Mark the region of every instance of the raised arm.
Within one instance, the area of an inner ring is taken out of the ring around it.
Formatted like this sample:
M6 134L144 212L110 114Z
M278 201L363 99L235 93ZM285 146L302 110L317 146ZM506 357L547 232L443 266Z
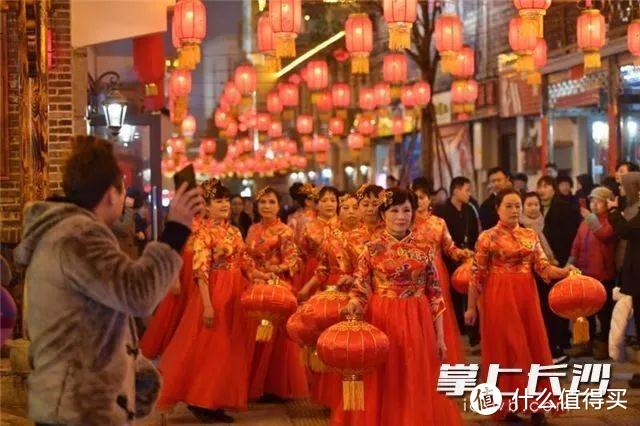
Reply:
M355 274L355 280L349 293L350 299L348 310L350 314L363 314L367 306L372 293L372 282L373 270L371 262L371 255L366 245L362 253L359 258Z

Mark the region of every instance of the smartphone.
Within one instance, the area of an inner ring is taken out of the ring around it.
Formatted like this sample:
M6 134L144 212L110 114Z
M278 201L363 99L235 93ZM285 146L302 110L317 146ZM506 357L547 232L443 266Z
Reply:
M188 185L188 190L195 188L196 186L195 172L192 164L189 164L184 168L174 174L174 181L175 189L178 190L185 181Z

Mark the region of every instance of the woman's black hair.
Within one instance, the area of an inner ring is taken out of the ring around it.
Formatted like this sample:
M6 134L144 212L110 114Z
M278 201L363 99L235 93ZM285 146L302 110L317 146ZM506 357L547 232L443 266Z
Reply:
M293 184L289 189L289 193L293 200L297 203L299 207L304 208L306 200L309 198L309 195L300 191L303 186L303 183L297 182Z
M340 206L340 191L336 188L332 186L323 186L318 193L317 201L318 199L318 201L324 197L327 193L330 193L334 195L336 199L337 206L336 208L336 212L339 212Z
M542 200L541 199L538 193L534 191L531 191L526 193L522 196L522 205L523 203L523 206L527 199L531 198L535 198L539 201L540 211L543 212Z
M254 213L255 223L259 222L262 218L259 213L259 209L258 207L260 198L268 194L272 194L276 197L279 208L281 207L281 198L278 192L274 188L267 186L261 190L256 193L256 197L254 203Z
M418 207L418 203L416 195L410 190L395 187L385 190L381 197L383 200L379 207L380 216L383 217L384 213L394 206L401 205L408 201L410 202L414 215Z
M209 179L201 184L203 197L206 203L209 203L214 200L219 199L231 199L231 193L228 188L223 185L222 182L216 179Z
M512 188L508 188L501 191L497 194L495 203L496 209L498 209L505 197L509 195L514 194L518 196L522 203L522 198L521 193L517 190Z
M236 198L238 198L242 200L243 201L244 201L242 196L236 193L235 193L230 196L230 201L231 201Z
M380 194L383 190L383 188L377 185L373 184L366 184L366 186L361 187L356 193L356 198L359 202L366 198L372 196L375 198L379 197Z
M428 181L424 180L420 180L416 179L412 184L411 189L415 194L418 190L430 197L432 196L432 193L430 189Z

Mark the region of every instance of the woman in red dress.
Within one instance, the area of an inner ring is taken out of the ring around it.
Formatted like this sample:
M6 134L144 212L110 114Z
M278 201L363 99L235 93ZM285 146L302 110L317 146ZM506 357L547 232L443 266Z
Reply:
M301 357L299 345L288 339L284 322L275 329L272 341L256 344L251 369L249 398L254 399L260 398L266 402L281 399L303 398L309 395L306 372L300 361ZM257 271L267 274L276 274L280 280L290 285L292 276L299 270L300 264L299 251L294 243L292 230L278 219L279 201L277 192L272 187L266 187L256 194L256 208L261 221L251 226L246 240L248 253L253 260Z
M253 348L255 329L250 326L241 308L240 297L249 284L250 278L266 278L265 274L255 270L246 252L240 231L228 223L230 211L230 192L216 180L212 179L202 185L203 195L209 206L209 217L204 220L193 240L193 275L198 291L191 291L184 315L158 366L164 382L158 404L159 409L169 409L179 402L186 402L191 410L201 421L234 421L223 410L247 410L249 369Z
M412 187L418 201L418 207L413 227L414 234L425 241L433 251L434 261L446 309L443 315L443 323L447 353L445 363L456 364L465 363L464 350L451 298L449 273L443 258L443 253L453 260L460 262L473 256L474 252L470 250L456 248L445 222L442 218L432 215L430 208L431 201L428 188L425 184L419 183Z
M291 196L298 205L298 209L288 217L287 224L293 231L294 237L294 241L298 247L301 247L304 236L304 230L306 225L317 217L316 208L316 189L311 183L303 184L298 182L293 184L289 191ZM304 285L317 265L316 259L306 259L304 253L301 253L301 269L292 277L292 286L295 294Z
M380 213L385 223L385 229L368 242L359 258L355 282L350 294L351 299L345 311L350 315L362 317L388 335L390 345L387 361L374 372L364 376L365 411L343 412L340 406L331 420L335 424L390 425L433 425L441 426L461 424L461 418L455 403L436 391L441 362L446 356L442 318L445 307L429 248L409 230L417 207L417 200L412 192L398 188L392 188L381 193Z
M379 204L379 197L383 190L382 187L372 184L363 184L355 193L355 197L358 203L358 210L361 221L361 225L349 233L349 240L359 256L362 251L365 243L369 241L373 236L384 229L384 225L380 217L378 210Z
M527 387L530 364L552 365L553 363L539 301L533 270L546 282L566 277L573 267L559 268L549 263L535 231L520 226L519 221L522 205L520 193L513 189L507 189L500 192L496 199L499 221L495 227L481 233L476 246L472 280L469 287L468 308L465 314L465 322L470 325L475 323L478 298L480 294L481 336L482 369L485 378L490 364L500 364L500 368L520 368L524 373L499 374L497 386L502 392L514 392L519 388L521 396ZM509 413L507 408L495 414L495 418L518 422L517 413ZM551 388L548 379L538 381L540 391ZM537 423L543 420L543 413L534 413L531 421Z

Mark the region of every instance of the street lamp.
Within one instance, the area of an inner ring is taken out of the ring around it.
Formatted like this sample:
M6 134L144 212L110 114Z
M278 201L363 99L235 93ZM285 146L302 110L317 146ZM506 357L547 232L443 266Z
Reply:
M117 89L113 89L108 95L102 105L103 110L106 120L107 125L112 135L117 136L125 122L125 120L127 109L127 100Z
M96 125L96 119L103 113L110 132L114 137L118 135L121 129L124 124L127 110L127 100L118 89L119 74L112 71L107 71L94 79L90 73L88 76L88 104L87 115L91 125Z

